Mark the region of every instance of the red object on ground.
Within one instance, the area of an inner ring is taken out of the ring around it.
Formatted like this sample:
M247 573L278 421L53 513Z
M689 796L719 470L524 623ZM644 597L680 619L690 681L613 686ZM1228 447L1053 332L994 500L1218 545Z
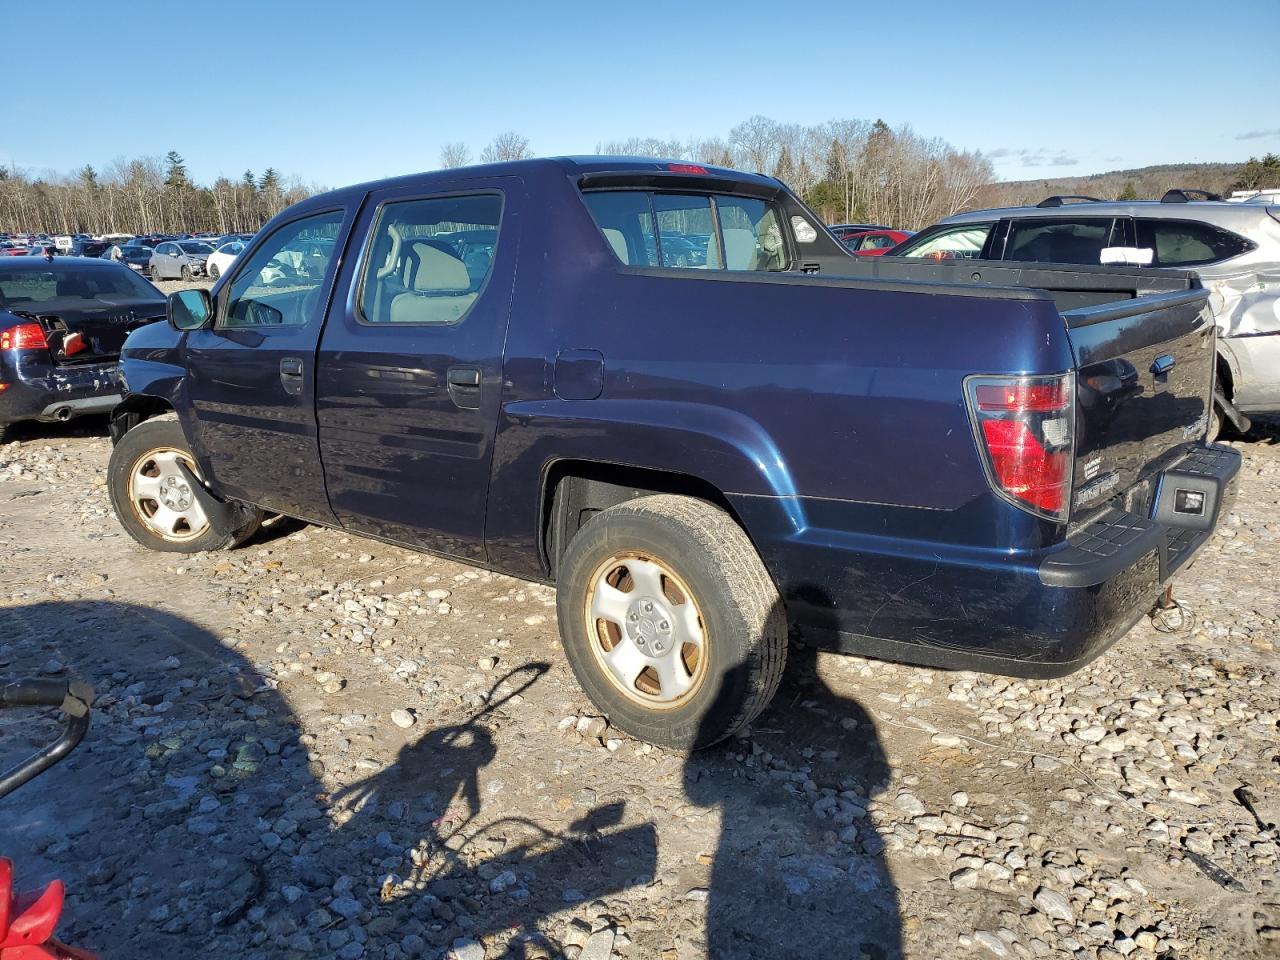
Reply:
M14 894L12 886L13 865L9 859L0 857L0 960L98 960L96 955L68 947L52 938L63 908L64 888L61 881L55 880L39 893Z

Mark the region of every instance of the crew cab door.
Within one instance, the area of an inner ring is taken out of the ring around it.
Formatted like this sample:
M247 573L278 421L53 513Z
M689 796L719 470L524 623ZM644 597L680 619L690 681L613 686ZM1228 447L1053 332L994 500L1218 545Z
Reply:
M279 225L249 252L238 258L228 278L218 289L213 326L188 333L185 340L186 390L192 422L186 427L201 469L220 493L296 517L334 524L327 500L318 449L314 407L316 346L351 210L339 207L305 215Z
M320 446L331 506L344 527L386 539L472 560L484 559L485 504L502 386L502 362L517 252L520 181L513 178L460 179L424 194L420 188L393 188L370 195L356 229L364 240L361 254L343 265L336 299L319 348L317 384L317 413Z

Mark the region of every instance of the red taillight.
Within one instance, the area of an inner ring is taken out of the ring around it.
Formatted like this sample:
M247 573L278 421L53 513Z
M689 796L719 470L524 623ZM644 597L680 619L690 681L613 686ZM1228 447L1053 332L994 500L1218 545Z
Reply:
M709 171L703 166L692 164L673 163L668 165L668 170L675 173L701 175L708 175Z
M968 400L992 483L999 493L1020 507L1055 520L1066 521L1069 511L1074 449L1073 374L1050 377L993 377L971 378L968 382Z
M1053 383L1019 383L1001 384L983 383L976 386L975 394L977 409L982 412L1023 412L1046 413L1066 410L1070 403L1070 385L1064 380Z
M28 349L47 348L47 342L43 328L39 323L23 323L7 329L0 331L0 351L12 351Z

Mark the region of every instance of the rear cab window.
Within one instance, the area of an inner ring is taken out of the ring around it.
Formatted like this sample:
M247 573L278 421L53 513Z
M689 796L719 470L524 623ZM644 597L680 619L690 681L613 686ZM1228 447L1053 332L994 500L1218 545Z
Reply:
M584 191L583 198L604 239L620 262L626 265L672 267L681 269L780 272L789 269L791 260L783 234L781 212L775 203L760 199L726 194L701 194L629 189Z
M1222 228L1201 222L1174 220L1139 218L1136 222L1137 247L1153 249L1154 253L1153 265L1172 267L1185 267L1210 264L1240 255L1254 248L1254 244L1245 238Z
M949 225L917 237L895 252L895 256L937 259L979 259L994 225L993 221Z

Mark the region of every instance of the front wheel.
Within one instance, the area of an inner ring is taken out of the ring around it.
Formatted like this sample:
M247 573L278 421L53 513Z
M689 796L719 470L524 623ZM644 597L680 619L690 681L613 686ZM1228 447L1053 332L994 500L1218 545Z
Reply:
M190 282L193 276L190 266L183 264L180 270L180 276L183 281Z
M145 421L126 433L112 451L108 467L108 489L115 513L121 524L135 541L153 550L187 553L217 550L237 545L250 537L261 523L262 513L255 509L244 510L244 522L231 532L221 533L214 530L179 465L199 478L199 474L181 427L175 416L169 415Z
M208 269L209 277L215 281L220 276L220 271L216 263L214 263L209 265Z
M641 498L606 509L587 522L569 543L561 563L557 600L561 637L568 660L588 697L620 730L657 745L682 750L711 746L748 724L768 705L781 680L786 654L786 620L780 597L751 542L728 514L713 505L688 497L660 495Z

